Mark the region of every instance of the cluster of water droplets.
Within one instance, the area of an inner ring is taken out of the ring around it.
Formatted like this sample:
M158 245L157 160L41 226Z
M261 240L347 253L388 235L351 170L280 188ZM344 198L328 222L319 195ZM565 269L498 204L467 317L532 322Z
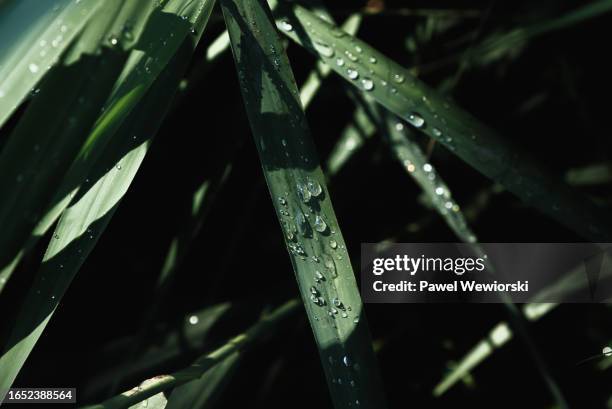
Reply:
M314 178L308 177L296 183L296 191L299 201L296 206L290 209L292 201L288 199L288 195L277 197L278 210L285 232L289 252L303 261L313 262L314 266L312 282L309 292L309 297L312 303L325 309L325 313L330 319L343 318L348 319L353 307L343 303L337 295L328 293L335 287L326 282L338 278L338 269L337 262L344 260L344 245L339 244L335 236L336 232L320 212L319 200L323 198L324 191L322 185ZM313 247L313 254L306 250L306 243L316 243ZM353 316L353 322L357 324L358 318ZM309 211L304 211L304 204Z
M332 372L331 379L332 384L341 387L356 388L356 376L361 369L358 363L354 363L349 354L343 354L337 359L330 354L327 359L328 361L330 371ZM358 399L356 399L349 402L347 406L351 407L352 406L359 407L361 403Z
M397 98L402 99L403 105L410 105L417 108L415 101L397 90L400 86L404 86L407 81L406 75L400 70L396 71L384 65L376 69L378 59L368 51L366 46L351 37L337 44L333 38L328 41L328 35L324 41L313 23L306 19L305 28L311 38L315 49L324 61L352 81L359 85L359 88L366 92L374 90L379 85ZM403 116L405 120L416 128L421 129L427 128L429 134L443 143L451 150L455 150L452 137L444 134L443 129L446 123L445 117L436 111L437 104L431 104L426 95L421 96L423 104L418 109ZM332 36L338 38L346 37L347 33L335 26L331 31ZM293 26L286 21L281 21L278 26L285 31L293 31ZM446 110L450 109L450 104L444 100L441 105ZM427 127L425 116L431 117L433 122ZM419 89L415 79L410 79L410 84ZM428 111L429 115L424 115L424 111Z
M471 243L475 242L476 238L467 224L458 204L452 197L450 189L440 177L433 166L428 162L426 157L416 142L410 140L403 123L398 121L395 125L395 130L403 139L396 140L397 144L395 144L396 153L402 162L405 168L415 179L427 194L435 209L444 217L451 228L465 241ZM412 118L414 127L423 126L420 119L413 116Z

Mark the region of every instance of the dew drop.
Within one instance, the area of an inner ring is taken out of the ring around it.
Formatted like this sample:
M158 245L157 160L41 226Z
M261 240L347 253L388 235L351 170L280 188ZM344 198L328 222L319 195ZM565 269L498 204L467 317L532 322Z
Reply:
M323 263L326 269L330 272L332 277L335 278L338 276L337 271L335 264L335 263L332 257L326 254L323 254L322 259L323 257Z
M347 50L346 52L345 50L345 54L349 60L354 62L358 61L358 57L356 56L351 52Z
M443 187L438 187L435 189L435 193L438 195L442 195L446 192L445 191Z
M365 78L361 80L361 84L362 84L364 90L369 91L370 91L374 88L374 84L372 80L369 78Z
M118 45L119 41L118 37L113 35L109 39L109 43L114 46Z
M314 41L314 46L317 52L321 55L328 58L333 57L334 53L334 50L327 44L323 42L319 41Z
M357 70L350 68L348 69L347 70L347 74L350 79L355 80L359 77L359 74Z
M405 79L405 77L401 74L394 74L392 78L394 82L399 83L403 83Z
M315 230L321 233L325 232L327 229L327 225L323 218L318 215L317 215L315 219L314 226Z
M604 356L608 357L612 356L612 348L608 346L607 346L603 348L602 353Z
M311 230L308 221L307 221L305 216L301 210L298 210L295 217L295 221L297 226L297 229L300 234L304 236L309 236L309 234Z
M425 121L418 113L414 112L409 114L407 119L411 124L417 128L422 128L425 123Z
M189 322L191 325L195 325L199 322L199 318L195 315L193 315L189 317Z
M336 249L337 247L337 242L333 239L329 241L329 244L332 249Z
M315 278L316 280L320 280L321 281L325 279L323 274L319 271L315 271Z
M298 194L304 203L308 203L310 201L312 194L304 184L299 183L298 182L297 187Z
M370 57L369 60L370 63L375 64L377 63L377 59L374 57Z
M322 188L318 181L314 179L308 179L307 184L307 189L313 198L314 197L318 197L322 192Z
M352 364L352 363L348 355L346 355L342 358L342 362L346 367L350 367Z
M404 130L404 126L401 122L398 122L397 124L396 122L395 129L400 132Z
M336 65L340 67L341 67L345 65L345 62L343 58L339 57L336 60Z
M37 73L39 71L39 67L38 65L34 63L30 63L28 67L30 72L33 73Z
M433 169L432 165L428 163L427 163L423 165L423 170L426 172L431 172Z
M293 31L293 26L287 21L283 21L285 20L281 21L279 25L282 30L285 31L289 32Z
M438 137L439 137L443 134L442 133L438 128L432 128L432 132L433 136Z

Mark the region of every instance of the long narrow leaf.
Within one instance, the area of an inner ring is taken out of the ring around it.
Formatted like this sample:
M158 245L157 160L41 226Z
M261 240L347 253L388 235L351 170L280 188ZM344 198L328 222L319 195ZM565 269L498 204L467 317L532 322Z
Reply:
M121 409L129 407L159 393L181 385L199 378L221 362L246 348L274 329L278 323L295 312L300 303L296 300L292 300L279 307L271 313L262 317L259 322L250 327L247 331L229 340L226 344L196 360L191 366L171 374L158 376L150 379L144 387L138 387L111 398L99 404L85 407L84 409Z
M352 268L324 180L300 102L296 84L280 39L271 19L270 11L263 1L223 0L221 4L229 33L245 105L268 186L285 238L300 290L317 344L334 405L339 409L352 405L373 408L383 408L385 403L372 346Z
M3 199L0 205L0 225L4 226L0 234L0 294L19 258L37 241L37 235L33 235L33 230L48 208L55 206L52 201L73 161L82 147L125 62L125 53L115 48L103 47L100 51L100 45L121 6L121 1L113 0L100 7L101 17L88 25L83 33L60 63L50 71L41 84L37 95L30 104L8 141L0 156L0 195Z
M101 235L131 183L166 112L183 73L189 61L197 39L188 38L192 23L198 22L202 30L209 17L214 1L203 0L192 9L192 21L173 15L177 22L174 26L176 32L171 31L173 37L180 37L183 45L174 57L171 64L149 92L145 101L130 113L128 120L122 123L115 137L105 147L104 151L90 171L86 182L72 199L70 206L65 210L48 247L40 270L19 315L4 354L0 359L0 373L4 374L0 381L0 390L7 390L10 386L45 327L73 278Z
M362 41L353 37L299 5L283 3L278 9L279 15L278 25L285 34L314 53L350 83L372 96L375 100L422 132L439 141L451 151L484 175L500 183L523 200L579 234L594 241L606 241L612 237L612 221L608 213L552 176L532 159L470 115L414 77L410 72Z
M25 0L8 4L0 17L0 80L0 127L4 123L39 81L50 67L55 64L64 50L70 45L71 41L94 14L103 2L92 0L62 0L55 2L35 0ZM14 33L18 33L21 38L14 38ZM14 25L21 25L17 30Z

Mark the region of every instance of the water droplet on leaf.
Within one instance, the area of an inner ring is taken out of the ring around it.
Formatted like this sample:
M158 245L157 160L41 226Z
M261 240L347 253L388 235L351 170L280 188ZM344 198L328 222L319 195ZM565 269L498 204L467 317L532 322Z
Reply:
M422 128L425 123L425 121L418 113L414 112L409 114L407 119L411 124L417 128Z
M317 215L315 219L314 226L315 230L321 233L325 232L327 229L327 225L323 218L318 215Z

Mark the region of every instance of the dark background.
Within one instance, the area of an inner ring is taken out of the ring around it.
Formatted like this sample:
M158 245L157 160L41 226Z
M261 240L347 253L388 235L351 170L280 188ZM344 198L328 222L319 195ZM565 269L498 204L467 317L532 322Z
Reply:
M147 377L176 370L250 325L263 309L297 296L297 286L265 184L244 111L230 53L223 55L201 79L197 74L208 43L224 28L217 8L187 76L188 88L179 95L131 188L109 226L71 286L15 384L24 387L60 386L78 388L80 403L100 401L111 392L114 367L131 362L132 352L125 345L142 323L154 295L154 287L170 241L188 217L193 189L231 159L234 171L218 193L206 221L157 316L155 328L138 352L155 350L169 331L180 331L190 313L226 301L233 305L197 348L180 341L179 356L119 381L116 392L131 388ZM612 150L609 120L612 63L608 56L611 14L530 40L517 55L465 73L450 94L463 107L526 150L561 177L570 169L609 161ZM553 402L524 346L514 338L475 369L470 383L459 383L439 399L430 392L449 370L449 362L458 361L507 315L501 305L367 305L366 311L378 352L379 362L390 407L441 408L552 408ZM551 19L586 3L582 1L386 1L382 12L365 17L358 36L405 66L416 67L424 81L434 87L457 70L457 63L445 61L495 33ZM393 158L379 135L374 135L329 182L335 209L354 263L358 260L360 242L397 241L457 241L442 219L419 200L420 190ZM296 317L281 323L274 335L247 352L218 404L224 408L332 407L316 348L306 317L300 310ZM610 408L612 373L597 370L594 363L576 364L600 352L612 337L612 313L606 305L562 305L530 328L544 357L572 408ZM571 242L583 240L496 186L440 146L433 146L431 160L465 209L482 197L487 199L470 223L482 242ZM342 80L331 75L306 113L323 164L355 108L342 87ZM436 35L413 51L405 43L425 17L397 15L399 9L472 10L475 17L461 19L451 30ZM0 310L14 312L44 250L43 242L38 252L24 262L8 289ZM313 67L314 58L293 44L288 52L299 84ZM365 6L364 1L328 1L337 21ZM578 188L607 206L611 199L609 183ZM11 318L0 318L0 335L8 328Z

